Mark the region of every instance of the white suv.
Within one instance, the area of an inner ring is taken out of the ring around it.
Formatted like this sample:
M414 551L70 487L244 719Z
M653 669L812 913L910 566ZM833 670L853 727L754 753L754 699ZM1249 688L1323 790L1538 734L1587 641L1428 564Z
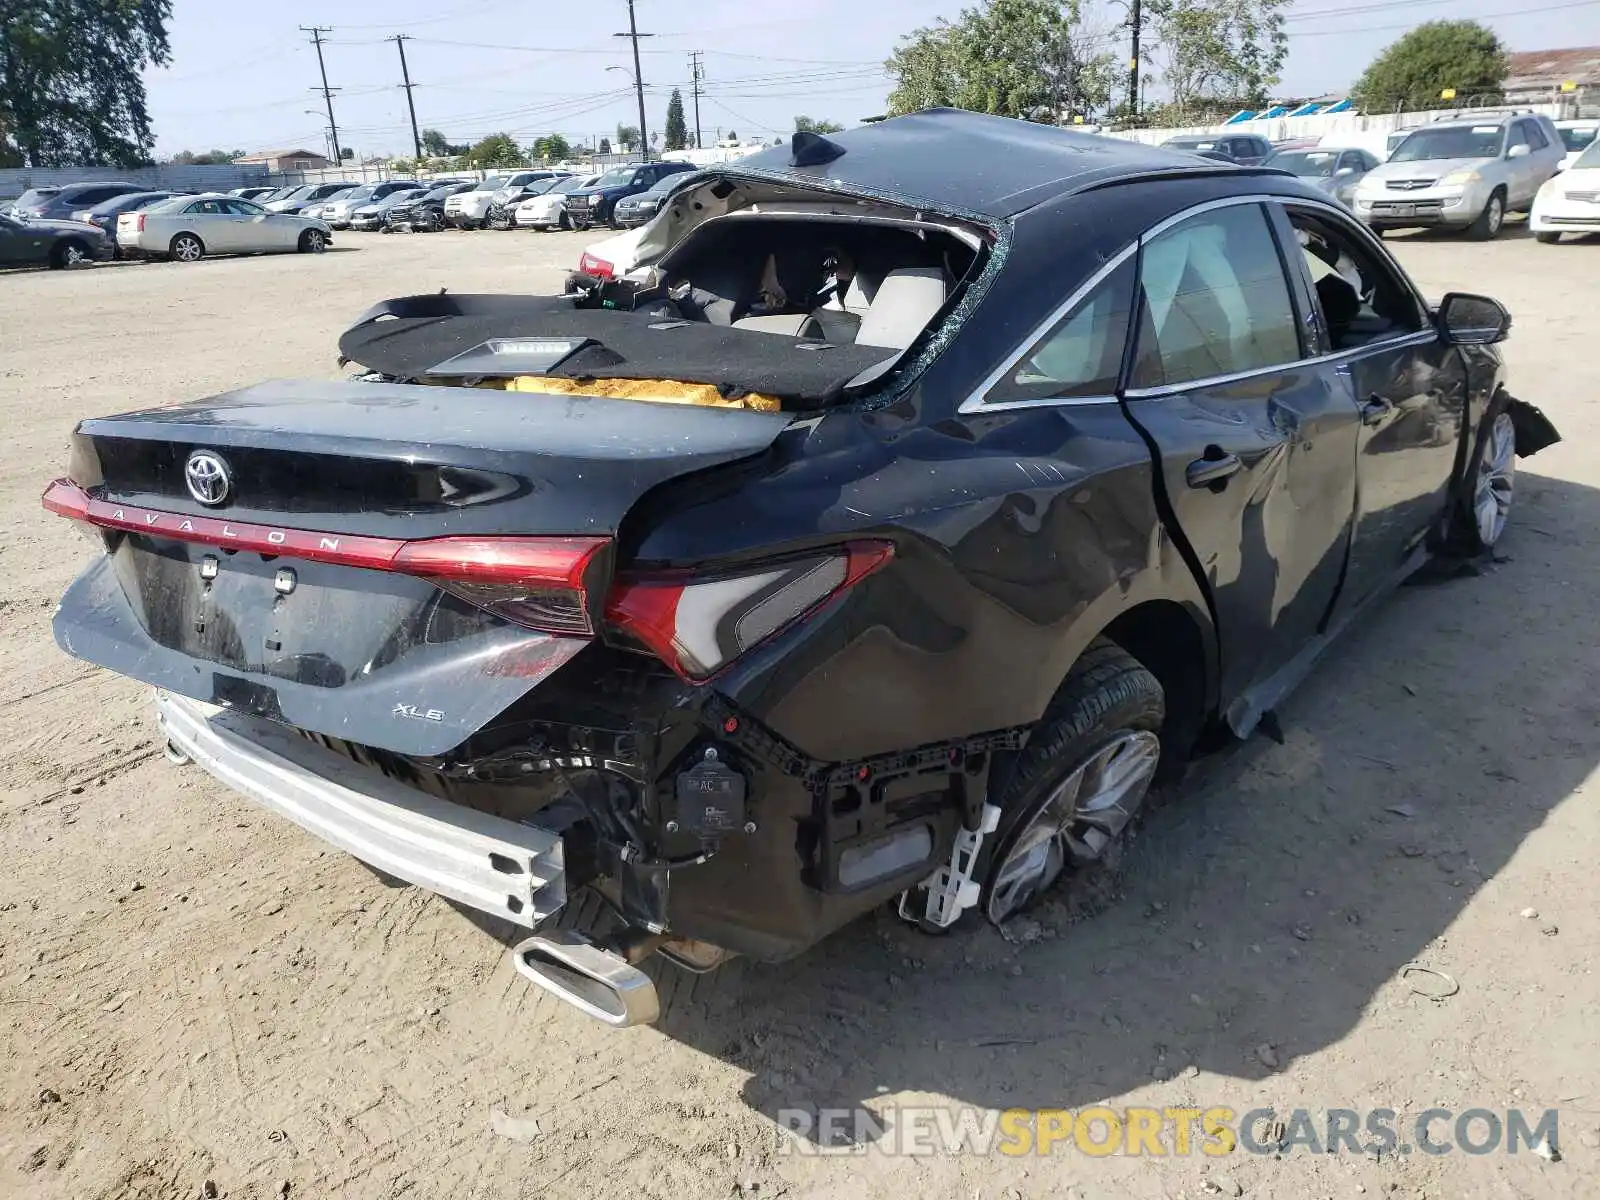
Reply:
M1494 111L1447 117L1411 131L1384 163L1367 174L1356 187L1354 210L1377 234L1389 229L1426 227L1464 230L1470 238L1489 239L1499 234L1507 212L1528 210L1541 186L1556 173L1567 150L1551 118L1529 112Z

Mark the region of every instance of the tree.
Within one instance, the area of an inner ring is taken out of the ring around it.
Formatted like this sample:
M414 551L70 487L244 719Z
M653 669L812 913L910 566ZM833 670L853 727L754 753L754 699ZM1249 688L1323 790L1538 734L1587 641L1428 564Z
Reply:
M794 121L794 128L796 132L809 132L824 135L843 131L844 126L827 120L817 121L807 116L795 116Z
M487 136L471 147L466 156L471 166L481 168L522 166L526 161L517 143L508 133L498 133Z
M154 140L141 71L171 60L166 27L171 15L171 0L7 0L0 8L0 161L18 161L30 167L88 164L133 167L147 163Z
M178 165L229 165L236 159L244 156L246 152L242 150L226 151L215 149L199 155L189 151L181 151L172 157L171 162Z
M963 10L956 22L941 21L904 37L885 65L896 83L889 100L891 113L905 113L932 106L952 106L1018 118L1056 122L1071 113L1087 113L1107 106L1116 69L1116 56L1107 48L1107 31L1088 28L1083 19L1080 0L986 0L978 7Z
M1163 78L1171 95L1172 106L1181 117L1207 109L1263 106L1287 55L1287 36L1283 31L1284 9L1290 0L1148 0L1157 59L1164 63Z
M738 135L736 131L730 130L727 140L733 143L738 143L739 139Z
M616 132L616 141L620 148L622 153L633 153L641 144L640 133L637 128L627 125L618 125Z
M1454 87L1459 95L1500 92L1509 69L1506 48L1489 28L1471 20L1444 20L1425 23L1413 29L1381 52L1362 74L1352 94L1366 111L1392 111L1400 107L1425 108L1445 89Z
M436 129L424 129L421 134L421 141L425 154L430 157L445 157L453 154L453 149L446 137L442 132Z
M610 155L612 152L612 146L610 138L602 137L599 142L597 153L603 155Z
M531 156L547 162L560 161L572 157L572 149L570 144L560 133L551 133L536 140L531 147Z
M665 149L669 151L687 149L689 137L686 122L683 99L680 90L675 88L672 92L668 105L665 126Z

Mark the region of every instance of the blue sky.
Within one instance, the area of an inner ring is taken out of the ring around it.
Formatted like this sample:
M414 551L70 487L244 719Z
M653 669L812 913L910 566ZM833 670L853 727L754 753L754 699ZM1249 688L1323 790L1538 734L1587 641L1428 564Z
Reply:
M409 129L393 34L405 33L419 122L462 142L505 129L525 142L550 131L586 138L611 133L619 123L637 124L628 42L611 35L627 27L626 0L315 0L244 4L234 0L174 0L171 67L147 74L159 151L322 146L324 125L315 52L298 24L332 26L324 52L343 144L367 153L410 150ZM706 136L735 129L743 137L788 132L797 113L849 124L881 111L888 88L879 66L902 33L961 10L961 0L809 0L792 6L748 0L636 0L640 31L657 35L641 43L649 125L659 132L672 86L688 87L690 51L705 51L705 88L700 113ZM1600 45L1600 0L1298 0L1289 10L1290 51L1282 91L1309 95L1346 87L1376 52L1412 25L1442 17L1483 19L1515 50ZM1106 0L1085 0L1093 24L1120 53L1122 11Z

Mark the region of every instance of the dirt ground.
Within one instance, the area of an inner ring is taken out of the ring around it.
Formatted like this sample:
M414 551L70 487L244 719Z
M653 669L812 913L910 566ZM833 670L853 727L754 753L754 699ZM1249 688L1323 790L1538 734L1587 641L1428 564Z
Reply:
M428 290L548 290L577 256L582 236L484 233L395 238L347 234L325 255L0 275L0 1078L0 1197L326 1197L1079 1197L1592 1197L1600 1194L1600 915L1593 886L1600 849L1600 640L1594 615L1600 568L1599 358L1600 242L1539 247L1517 226L1492 245L1406 236L1392 246L1432 296L1457 287L1499 295L1518 318L1507 352L1514 391L1546 408L1567 440L1525 464L1502 560L1477 575L1405 588L1348 640L1282 710L1286 745L1260 738L1207 765L1148 820L1130 855L1121 902L1083 923L1046 906L1031 944L1015 946L988 929L930 940L881 913L785 967L740 966L662 1026L614 1033L537 996L507 965L503 942L425 892L387 888L363 867L160 754L145 689L67 659L50 639L51 607L83 562L86 544L37 504L80 417L188 399L270 377L335 374L335 336L372 300ZM1070 1108L1189 1104L1235 1108L1560 1109L1560 1162L1529 1154L1127 1156L793 1156L780 1153L779 1110L830 1105ZM1455 977L1460 992L1432 1002L1400 975L1414 961Z

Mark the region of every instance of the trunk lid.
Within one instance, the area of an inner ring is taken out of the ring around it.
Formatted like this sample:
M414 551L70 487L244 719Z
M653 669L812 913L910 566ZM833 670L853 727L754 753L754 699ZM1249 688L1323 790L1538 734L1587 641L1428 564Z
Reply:
M184 406L85 421L75 434L72 479L52 486L46 506L99 528L108 551L67 592L54 620L57 642L69 653L161 688L339 738L409 755L440 756L462 743L585 647L599 621L612 569L612 539L630 507L669 479L763 453L792 420L782 414L470 389L353 383L277 382Z

